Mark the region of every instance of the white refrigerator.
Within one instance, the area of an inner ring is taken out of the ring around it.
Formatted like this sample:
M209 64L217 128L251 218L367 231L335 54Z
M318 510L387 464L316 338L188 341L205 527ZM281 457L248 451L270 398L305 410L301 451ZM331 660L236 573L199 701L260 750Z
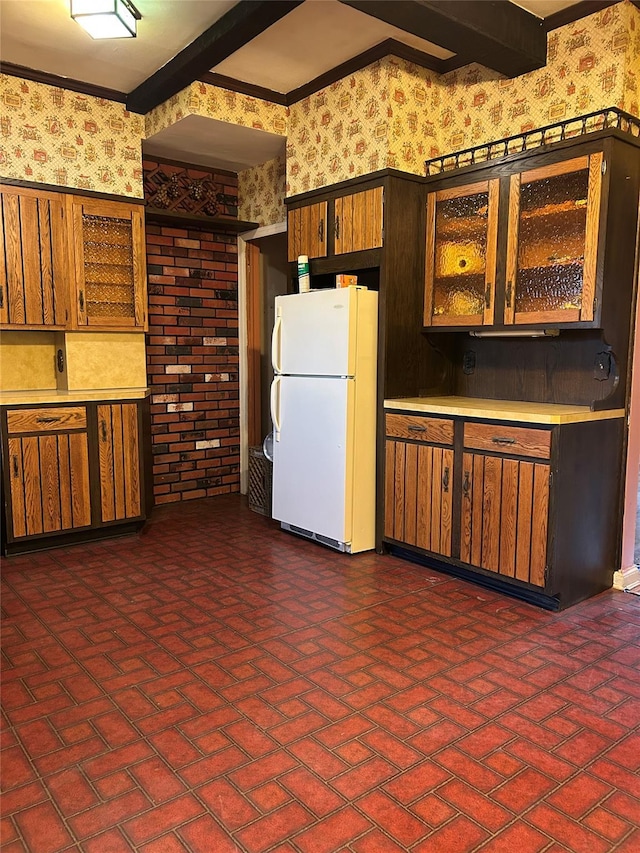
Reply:
M276 297L275 318L272 340L272 361L275 375L271 390L271 413L274 429L272 514L285 529L339 550L352 553L373 549L375 545L375 497L377 293L360 287L312 291Z

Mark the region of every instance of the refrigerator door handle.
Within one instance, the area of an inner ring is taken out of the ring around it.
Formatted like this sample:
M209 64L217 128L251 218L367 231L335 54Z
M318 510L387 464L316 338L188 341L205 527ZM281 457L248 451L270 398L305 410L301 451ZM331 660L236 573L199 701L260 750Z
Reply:
M272 364L273 370L280 373L281 367L281 338L282 316L277 314L272 335L272 346L271 350Z
M280 376L276 376L273 381L271 386L270 405L271 416L274 428L274 437L276 441L280 441L280 431L281 427L280 416L280 386L282 379Z

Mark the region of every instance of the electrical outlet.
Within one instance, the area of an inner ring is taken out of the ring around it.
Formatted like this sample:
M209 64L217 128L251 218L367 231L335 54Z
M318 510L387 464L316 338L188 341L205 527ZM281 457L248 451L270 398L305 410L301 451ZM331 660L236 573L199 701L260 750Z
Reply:
M593 375L595 380L604 381L609 378L611 371L611 355L608 353L603 351L596 354L594 365L594 371Z
M476 353L470 350L464 351L462 365L464 374L469 375L474 373L476 365Z

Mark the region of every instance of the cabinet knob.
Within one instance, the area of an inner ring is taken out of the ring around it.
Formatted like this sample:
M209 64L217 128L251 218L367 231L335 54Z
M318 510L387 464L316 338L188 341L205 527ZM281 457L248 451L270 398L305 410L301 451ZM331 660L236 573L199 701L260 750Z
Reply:
M58 416L59 417L51 416L46 417L37 417L36 420L37 423L54 423L59 421L62 419Z
M487 283L485 291L485 306L488 310L489 309L491 305L491 284Z
M4 287L0 287L0 309L4 309Z
M322 243L324 239L324 220L320 219L318 227L318 236L320 243Z
M502 437L498 436L492 438L492 442L499 445L512 445L516 443L516 438Z
M449 467L445 467L443 475L442 482L444 492L449 492L449 477L450 479Z
M414 432L426 432L426 428L425 426L415 425L409 425L407 430Z
M463 489L463 493L464 497L469 498L470 488L470 475L469 471L464 471Z
M106 424L104 420L101 420L101 433L102 441L106 443L107 437L107 435Z
M335 216L335 239L338 240L340 239L340 220L339 216Z
M80 291L79 296L79 303L80 309L83 313L84 309L84 295L83 291Z
M12 458L13 464L13 474L14 478L17 478L19 473L18 468L18 463L17 456L14 455Z

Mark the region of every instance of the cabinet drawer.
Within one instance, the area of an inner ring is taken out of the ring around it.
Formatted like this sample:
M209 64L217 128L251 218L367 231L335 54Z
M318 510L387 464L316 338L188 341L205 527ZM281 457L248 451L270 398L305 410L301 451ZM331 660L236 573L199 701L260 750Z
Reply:
M548 459L550 457L551 431L532 428L505 426L498 424L488 424L466 423L464 427L464 447L469 448L507 453L516 455Z
M404 438L422 441L435 442L449 445L453 444L453 421L449 419L441 419L422 416L397 414L386 414L386 435L390 437Z
M57 431L71 429L86 428L86 408L82 405L72 407L50 407L35 409L15 409L7 413L8 434L35 432Z

